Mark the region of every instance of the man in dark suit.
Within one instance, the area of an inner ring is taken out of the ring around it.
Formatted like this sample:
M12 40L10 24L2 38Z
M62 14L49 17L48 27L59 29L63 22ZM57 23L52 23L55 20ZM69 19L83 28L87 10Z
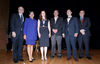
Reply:
M85 15L85 11L83 10L81 10L79 14L80 15L79 24L79 30L80 30L78 38L79 48L79 58L82 58L83 56L83 42L85 46L85 54L88 59L91 59L89 52L89 44L90 34L90 30L89 30L91 25L90 22L89 18L83 16Z
M51 52L51 58L54 58L56 51L56 42L57 40L58 51L58 55L57 53L58 58L61 58L61 48L62 34L62 28L63 22L63 18L58 16L59 14L58 10L55 10L54 13L54 18L51 18L51 32L52 30L51 37L51 47L52 45Z
M70 9L69 10L68 8L67 13L68 18L64 20L63 32L62 36L63 35L64 38L65 36L67 50L67 56L68 56L67 60L70 60L71 58L71 47L72 45L73 52L73 56L76 62L77 61L78 61L77 57L76 44L76 39L78 35L79 29L78 25L78 21L77 18L73 17L72 18L72 13Z
M13 59L14 63L17 63L19 61L23 61L22 55L22 51L23 39L23 29L24 23L23 25L24 21L24 15L23 17L24 9L21 5L19 8L18 6L18 13L17 14L13 14L11 18L11 27L10 25L12 34L12 38L13 46L12 44L13 48Z

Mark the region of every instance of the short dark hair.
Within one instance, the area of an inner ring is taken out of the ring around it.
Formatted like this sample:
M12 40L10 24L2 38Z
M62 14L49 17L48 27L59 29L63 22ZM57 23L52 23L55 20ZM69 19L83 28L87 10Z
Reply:
M67 11L70 10L72 13L72 10L70 9L67 9Z
M24 9L24 7L23 6L19 6L18 9L21 7Z
M33 12L34 14L34 11L29 11L29 14Z
M56 10L53 11L57 11L59 14L59 10L56 9Z
M85 10L82 9L82 10L79 11L83 11L85 14Z

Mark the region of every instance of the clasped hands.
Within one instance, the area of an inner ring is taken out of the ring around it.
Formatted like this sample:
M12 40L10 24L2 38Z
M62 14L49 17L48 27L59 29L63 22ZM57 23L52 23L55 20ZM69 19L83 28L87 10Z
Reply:
M85 35L85 30L83 29L81 29L80 32L82 35Z

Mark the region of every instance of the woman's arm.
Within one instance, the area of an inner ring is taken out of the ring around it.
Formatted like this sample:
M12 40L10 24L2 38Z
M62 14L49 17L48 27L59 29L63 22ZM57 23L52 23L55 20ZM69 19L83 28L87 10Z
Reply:
M41 37L40 32L40 20L38 20L38 29L37 27L38 33L38 37L40 38Z
M26 41L26 36L27 30L27 26L28 22L27 24L28 20L26 17L24 25L24 38Z
M48 25L49 33L49 37L51 37L51 30L50 21L48 21Z

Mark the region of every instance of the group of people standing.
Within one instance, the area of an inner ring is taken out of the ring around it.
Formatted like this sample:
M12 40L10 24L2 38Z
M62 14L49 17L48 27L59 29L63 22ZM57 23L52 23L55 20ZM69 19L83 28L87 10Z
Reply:
M49 20L47 18L46 12L44 10L40 13L38 21L33 17L35 16L33 11L30 11L29 14L29 18L24 18L23 12L24 14L24 9L21 5L19 8L18 6L18 12L17 14L13 14L11 18L11 30L12 34L13 50L13 60L16 64L19 61L24 61L22 57L22 53L23 41L25 38L27 47L27 52L29 57L29 61L31 62L36 59L32 56L33 52L33 45L35 45L35 41L37 40L37 35L39 38L39 43L41 55L41 60L47 60L47 50L49 46L49 38L51 38L51 56L49 57L53 58L55 57L56 51L56 42L57 44L58 51L57 54L58 58L61 58L62 56L61 51L62 37L65 38L67 50L67 60L70 60L71 58L71 48L72 46L73 54L73 58L76 60L74 61L78 61L77 55L76 42L78 38L79 48L79 58L82 58L83 56L83 42L85 46L85 53L87 58L90 59L91 59L89 51L89 46L90 30L89 32L90 26L90 22L89 18L85 17L84 18L85 12L84 10L81 10L79 14L80 16L80 18L79 19L75 17L72 16L72 11L69 9L66 11L67 17L65 20L61 17L59 17L59 12L58 10L54 10L54 17ZM24 21L25 19L25 23Z

